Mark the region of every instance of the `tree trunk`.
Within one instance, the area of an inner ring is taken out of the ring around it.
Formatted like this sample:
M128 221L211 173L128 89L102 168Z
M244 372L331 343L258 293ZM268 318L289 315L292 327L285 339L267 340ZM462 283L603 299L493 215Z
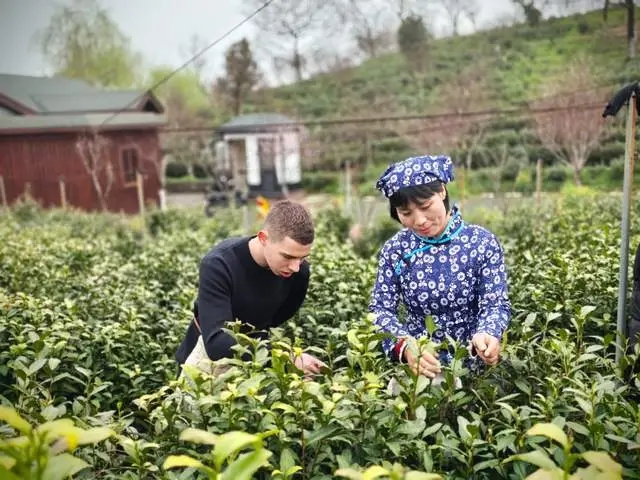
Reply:
M94 187L94 192L98 201L100 209L104 212L107 211L107 206L105 198L97 173L91 173L92 183Z
M294 36L294 45L292 61L297 83L302 81L302 60L301 55L299 49L299 45L298 38Z
M575 185L580 186L582 186L582 182L580 176L581 168L576 166L573 166L573 174Z

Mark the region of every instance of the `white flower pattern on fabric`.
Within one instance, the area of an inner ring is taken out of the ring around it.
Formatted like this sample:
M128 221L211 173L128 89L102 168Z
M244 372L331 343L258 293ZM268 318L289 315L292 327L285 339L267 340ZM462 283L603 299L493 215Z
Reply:
M476 225L464 225L459 234L447 242L429 247L426 242L409 229L403 229L384 243L379 256L378 270L368 310L375 315L374 325L394 337L383 341L384 353L390 355L398 337L411 335L418 338L428 334L425 323L425 317L431 314L437 328L433 336L434 342L443 341L447 334L465 346L475 333L485 333L500 338L510 322L511 308L508 293L507 275L502 247L495 235L483 227ZM475 372L482 368L482 361L469 359L465 365ZM398 308L401 301L406 306L407 316L405 323L398 319ZM452 358L450 352L442 352L440 361L445 364L451 363ZM450 229L454 230L464 223L459 214ZM415 251L406 261L401 259Z

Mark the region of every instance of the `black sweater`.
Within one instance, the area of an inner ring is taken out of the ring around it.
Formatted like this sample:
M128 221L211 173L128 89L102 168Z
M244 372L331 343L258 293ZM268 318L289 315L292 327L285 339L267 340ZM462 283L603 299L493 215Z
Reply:
M252 237L225 239L205 255L200 264L198 296L194 306L194 315L200 325L206 351L210 359L215 360L233 356L232 346L236 343L232 336L222 330L226 322L237 320L256 328L247 328L246 333L254 337L267 338L267 330L271 327L277 326L294 316L304 301L308 287L310 272L307 261L302 263L299 272L288 278L279 277L266 267L259 266L250 254L249 241ZM196 345L199 333L192 321L187 330L186 335L176 354L177 363L182 364Z

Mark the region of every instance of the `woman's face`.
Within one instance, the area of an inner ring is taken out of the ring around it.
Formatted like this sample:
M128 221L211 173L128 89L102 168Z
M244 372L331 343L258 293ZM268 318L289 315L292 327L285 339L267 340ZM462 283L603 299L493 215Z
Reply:
M434 195L427 199L410 202L405 206L396 208L399 220L403 226L412 230L419 235L425 237L436 237L443 233L449 219L449 217L444 204L445 192L444 191Z

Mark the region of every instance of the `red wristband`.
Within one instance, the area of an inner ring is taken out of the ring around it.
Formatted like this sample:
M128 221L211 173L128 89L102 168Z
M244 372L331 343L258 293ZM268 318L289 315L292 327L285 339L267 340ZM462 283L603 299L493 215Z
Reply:
M401 338L394 347L393 349L393 353L396 359L401 362L403 360L400 358L400 354L402 351L402 347L405 342L405 338Z

